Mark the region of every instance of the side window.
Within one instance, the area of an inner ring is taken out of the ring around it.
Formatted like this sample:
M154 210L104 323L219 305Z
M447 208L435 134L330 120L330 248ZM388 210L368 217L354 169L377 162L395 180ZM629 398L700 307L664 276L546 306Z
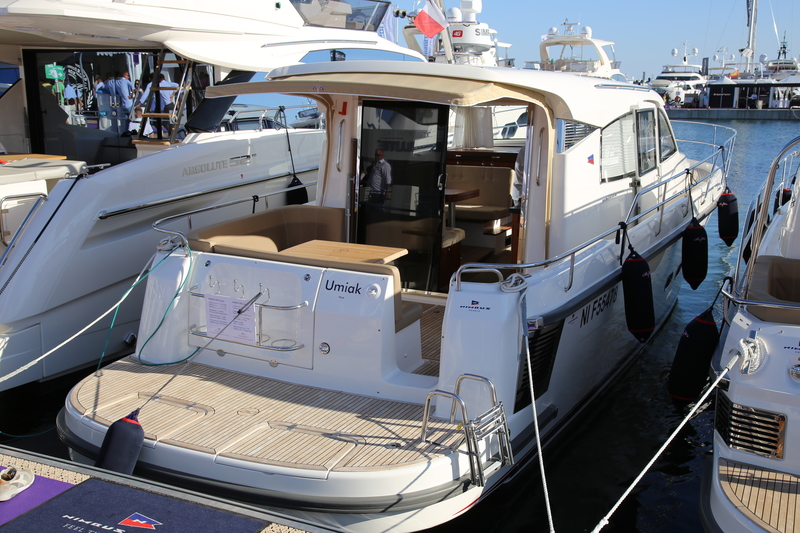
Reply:
M637 113L638 155L639 170L640 176L655 168L657 164L656 143L656 133L655 114L653 110L645 110Z
M598 128L583 123L575 122L563 119L557 119L557 152L562 153L569 149L580 142L594 132Z
M601 130L601 179L605 182L631 177L636 174L636 133L634 125L634 117L632 113L618 119Z
M662 162L672 155L677 152L677 145L669 125L669 122L663 110L660 110L658 114L660 142L660 158Z

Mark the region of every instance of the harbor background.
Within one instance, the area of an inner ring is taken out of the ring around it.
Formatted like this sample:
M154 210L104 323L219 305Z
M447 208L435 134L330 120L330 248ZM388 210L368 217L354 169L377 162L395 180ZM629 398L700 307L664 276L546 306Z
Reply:
M621 379L572 426L553 448L545 451L545 467L556 532L592 531L682 420L686 410L674 405L666 391L667 377L680 335L687 323L713 303L722 279L735 262L739 241L729 248L718 238L716 215L708 222L709 246L709 266L707 278L695 292L684 282L676 308L661 332ZM671 444L612 517L603 532L671 532L702 533L699 508L699 495L704 456L712 451L713 403L695 417ZM59 442L54 426L56 417L72 385L92 370L86 370L45 383L36 383L0 393L0 444L67 459L67 448ZM444 533L468 531L537 533L549 531L539 466L535 463L477 507L457 519L430 531ZM800 121L765 120L720 120L714 122L737 129L738 134L731 165L729 183L738 200L740 227L749 204L765 179L771 161L789 140L800 134ZM718 322L722 319L718 300L715 316Z

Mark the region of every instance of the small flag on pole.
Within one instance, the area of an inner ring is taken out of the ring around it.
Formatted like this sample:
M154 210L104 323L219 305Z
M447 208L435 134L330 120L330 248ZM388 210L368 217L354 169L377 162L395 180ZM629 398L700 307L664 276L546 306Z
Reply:
M427 38L432 38L449 26L446 18L437 5L430 0L426 0L425 6L419 11L414 20L414 24Z

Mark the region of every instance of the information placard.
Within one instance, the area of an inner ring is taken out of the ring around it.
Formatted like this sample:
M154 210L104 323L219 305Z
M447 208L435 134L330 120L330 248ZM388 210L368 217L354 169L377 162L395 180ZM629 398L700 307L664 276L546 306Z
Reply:
M256 330L254 304L249 305L247 309L237 316L237 312L248 303L248 300L236 299L225 296L205 294L205 301L207 324L207 334L209 338L215 337L224 340L256 345Z

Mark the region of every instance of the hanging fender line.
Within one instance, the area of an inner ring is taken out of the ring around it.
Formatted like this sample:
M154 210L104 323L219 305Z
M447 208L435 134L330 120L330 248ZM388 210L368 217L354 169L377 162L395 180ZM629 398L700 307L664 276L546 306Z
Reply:
M290 138L288 128L289 128L287 118L286 120L285 106L282 105L278 107L278 115L282 117L283 126L286 134L288 150L290 158L291 167L293 179L297 179L292 150Z
M636 252L630 241L629 236L627 232L627 223L623 222L619 222L619 228L616 233L615 242L617 244L621 244L619 258L620 265L622 265L624 261L624 253L627 240L627 245L629 252Z
M717 300L721 294L723 289L725 286L726 282L730 283L732 288L734 279L730 276L725 276L722 281L715 297L710 307L712 309L715 307Z
M8 380L32 367L75 339L87 331L101 320L113 312L117 311L119 307L126 299L137 285L153 272L158 265L148 269L148 265L152 262L152 257L145 265L145 266L134 283L113 306L72 336L40 356L36 358L6 375L0 377L0 383ZM113 329L113 322L111 326Z
M693 201L692 192L695 182L694 178L693 171L687 168L685 172L687 181L686 185L688 192L689 203L692 219L696 218L695 210Z

